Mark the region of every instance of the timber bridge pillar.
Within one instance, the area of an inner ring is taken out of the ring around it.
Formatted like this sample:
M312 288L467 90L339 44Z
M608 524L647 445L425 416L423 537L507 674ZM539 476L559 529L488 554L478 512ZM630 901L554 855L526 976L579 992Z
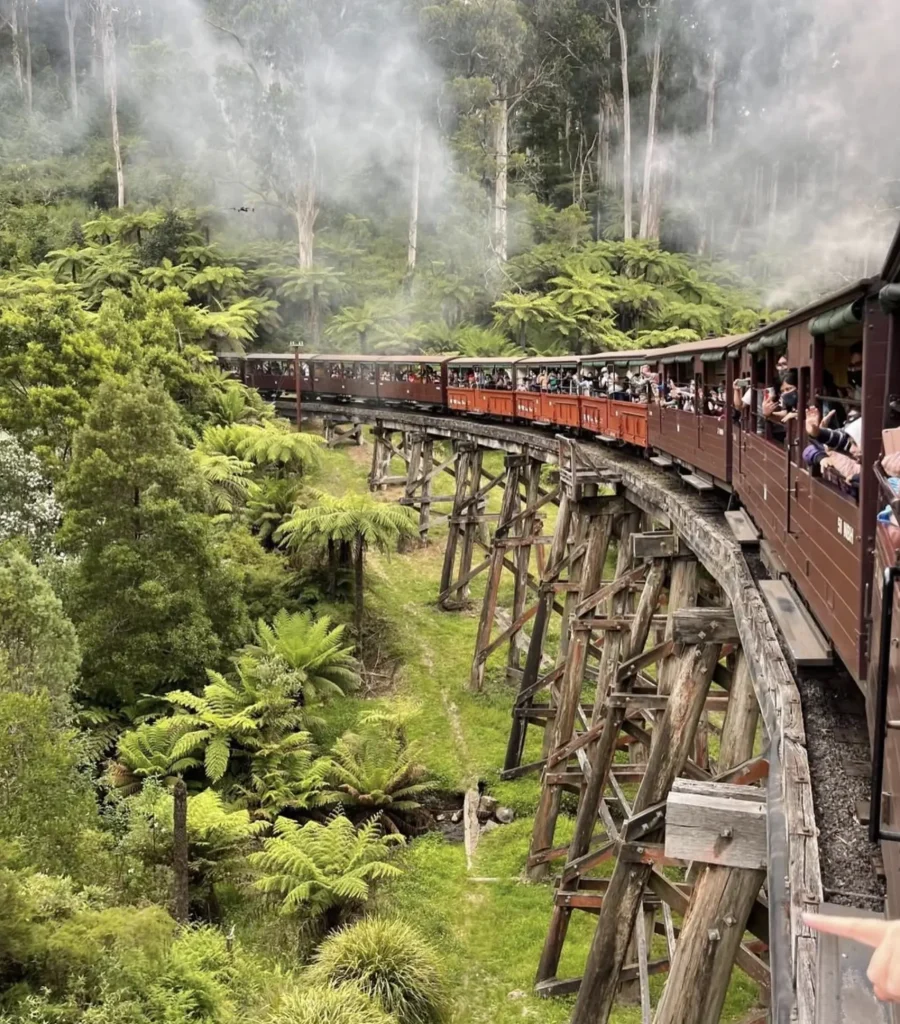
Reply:
M617 1000L640 1001L644 1020L664 1024L716 1024L722 1011L733 966L737 965L757 983L765 999L770 989L768 900L761 894L766 881L768 752L755 749L759 708L737 621L727 595L662 509L656 509L611 469L587 462L578 443L560 438L559 483L552 497L558 505L552 537L543 537L535 525L541 498L517 456L506 458L508 480L524 479L525 496L508 484L492 546L480 569L488 573L473 661L471 686L481 687L488 662L508 643L505 672L516 689L503 779L539 772L542 783L525 872L535 882L557 872L544 947L536 969L536 991L545 996L578 993L572 1024L606 1024ZM471 578L466 560L451 587L449 568L474 527L476 490L470 473L457 476L457 540L448 545L442 598L454 596ZM572 913L592 914L597 925L582 977L559 978L558 973ZM575 809L574 826L561 844L555 836L565 793ZM504 569L512 573L516 585L508 611L498 605ZM668 977L660 1002L651 1007L650 976L664 973ZM532 548L542 552L536 579L531 575ZM492 639L496 620L505 627Z

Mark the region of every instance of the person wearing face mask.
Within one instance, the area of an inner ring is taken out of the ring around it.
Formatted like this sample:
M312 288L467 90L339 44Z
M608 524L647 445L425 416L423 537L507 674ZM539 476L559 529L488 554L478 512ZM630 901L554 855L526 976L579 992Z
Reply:
M847 372L848 385L846 389L846 397L856 402L862 402L862 380L863 362L862 345L856 344L851 349Z

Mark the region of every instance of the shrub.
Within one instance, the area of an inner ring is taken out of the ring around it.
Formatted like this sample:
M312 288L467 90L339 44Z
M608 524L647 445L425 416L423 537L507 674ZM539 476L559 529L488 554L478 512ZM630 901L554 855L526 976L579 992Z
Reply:
M315 980L337 986L353 984L377 1001L402 1024L437 1024L445 1019L446 991L438 956L432 947L413 929L401 921L374 918L362 921L333 935L322 944L311 972Z
M314 987L288 997L270 1020L270 1024L394 1024L393 1019L385 1013L377 1003L352 986L333 987Z

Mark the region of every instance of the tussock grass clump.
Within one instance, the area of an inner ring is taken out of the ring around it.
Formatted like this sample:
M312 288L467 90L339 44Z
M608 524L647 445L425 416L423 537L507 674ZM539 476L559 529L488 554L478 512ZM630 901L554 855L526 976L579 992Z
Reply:
M353 984L376 1001L401 1024L441 1024L446 1018L446 990L438 954L416 931L401 921L374 918L362 921L337 933L324 942L317 954L311 973L317 981L334 985Z
M310 988L292 995L285 999L274 1016L270 1018L269 1024L395 1024L393 1018L383 1011L379 1004L353 986L328 987L323 986Z

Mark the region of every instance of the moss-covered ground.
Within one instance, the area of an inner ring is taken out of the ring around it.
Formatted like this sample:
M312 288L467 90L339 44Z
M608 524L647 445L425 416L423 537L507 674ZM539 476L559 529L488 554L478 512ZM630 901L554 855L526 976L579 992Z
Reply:
M408 727L442 789L459 792L482 780L490 793L517 812L516 822L483 835L470 870L462 844L451 843L436 834L412 841L404 855L406 873L380 896L381 909L407 917L444 952L452 987L455 1022L506 1024L526 1018L553 1024L569 1021L572 999L537 1000L531 986L551 911L551 886L521 881L538 793L537 776L506 783L499 780L508 735L513 694L498 665L490 665L483 693L473 694L468 687L483 580L472 586L472 609L457 613L442 612L437 603L446 529L435 528L428 546L385 557L373 554L368 558L368 600L373 613L387 625L392 643L402 654L402 663L391 691L378 700L412 702L418 710ZM366 488L371 448L367 445L326 454L325 486L337 493ZM559 974L562 978L581 974L596 918L574 913ZM736 970L722 1021L740 1022L756 1003L756 987ZM641 1020L639 1007L624 1007L614 1012L613 1024L630 1024ZM357 714L359 698L352 698L336 711L349 725ZM538 759L540 736L531 737L525 761ZM564 842L573 822L564 813L557 834ZM655 997L663 986L662 976L650 979ZM452 481L446 476L438 493L452 493ZM500 503L498 490L491 507Z

